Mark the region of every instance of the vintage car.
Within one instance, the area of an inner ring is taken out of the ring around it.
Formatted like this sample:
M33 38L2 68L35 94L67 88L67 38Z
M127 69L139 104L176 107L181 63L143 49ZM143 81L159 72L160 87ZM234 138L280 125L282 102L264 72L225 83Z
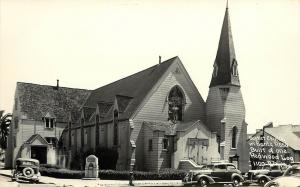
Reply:
M277 177L282 176L285 171L288 167L286 164L266 164L266 165L259 167L255 170L249 170L248 173L246 173L244 177L245 181L244 183L245 185L247 184L256 183L262 186L267 182Z
M265 184L265 187L299 187L300 185L300 165L294 165L290 167L284 172L283 176L276 178L272 180Z
M37 183L39 182L39 178L40 174L39 169L39 161L35 159L19 158L16 161L16 166L14 170L12 170L12 179L13 181L20 180L24 180Z
M190 170L188 174L184 177L183 181L184 185L191 185L196 184L201 187L205 187L212 184L231 184L235 187L240 185L240 183L244 180L242 174L241 176L241 172L237 169L235 165L231 163L215 163L217 164L207 165L207 166L197 170Z

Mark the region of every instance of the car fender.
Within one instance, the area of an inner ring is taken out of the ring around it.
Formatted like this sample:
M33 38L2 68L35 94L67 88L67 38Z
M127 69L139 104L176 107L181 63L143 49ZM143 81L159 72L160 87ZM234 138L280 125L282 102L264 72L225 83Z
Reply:
M256 176L257 180L262 179L260 178L265 177L269 182L271 179L269 176L261 174L260 174Z
M214 184L215 182L213 178L207 175L203 174L197 174L199 175L195 176L195 178L198 182L201 178L204 178L208 180L209 184Z
M236 177L240 179L242 183L244 180L244 179L241 175L237 173L233 173L231 177L232 180Z

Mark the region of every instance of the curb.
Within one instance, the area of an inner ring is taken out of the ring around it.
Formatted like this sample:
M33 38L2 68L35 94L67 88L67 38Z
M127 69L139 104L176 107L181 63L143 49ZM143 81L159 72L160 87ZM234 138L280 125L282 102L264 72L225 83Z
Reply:
M0 173L0 175L11 178L11 175L7 174Z
M1 176L9 177L10 178L13 177L9 174L0 173ZM52 184L52 183L45 183L45 182L40 182L40 181L38 182L39 184ZM54 183L53 183L54 184Z

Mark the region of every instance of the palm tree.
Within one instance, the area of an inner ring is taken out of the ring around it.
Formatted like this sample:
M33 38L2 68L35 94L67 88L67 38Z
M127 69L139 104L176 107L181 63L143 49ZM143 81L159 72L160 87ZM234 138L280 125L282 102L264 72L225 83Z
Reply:
M2 149L6 149L7 145L7 137L9 133L9 127L11 123L12 118L12 114L8 113L4 115L2 114L4 114L4 110L1 110L0 113L0 148Z

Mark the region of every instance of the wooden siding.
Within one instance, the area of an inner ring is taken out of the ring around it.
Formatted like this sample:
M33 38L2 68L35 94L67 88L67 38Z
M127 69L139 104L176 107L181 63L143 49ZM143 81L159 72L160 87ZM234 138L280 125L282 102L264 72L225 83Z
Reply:
M133 120L134 127L131 131L130 136L130 140L132 140L135 142L136 146L135 150L135 154L134 156L136 160L135 167L136 170L144 170L144 133L142 128L143 126L143 121L135 120Z
M157 169L160 170L166 168L171 168L171 150L168 148L167 150L163 149L163 139L166 138L165 133L160 131L155 131L154 134L155 137L157 137L156 140L157 138L156 144L157 142L157 151L158 155L157 160ZM170 143L170 138L169 141ZM170 145L169 146L170 148Z
M158 165L157 161L158 153L158 137L156 136L154 136L153 130L149 128L149 127L145 125L144 128L144 156L145 154L144 161L144 169L147 171L158 171ZM152 150L149 150L149 140L152 139Z
M202 124L198 124L200 123L198 121L193 127L185 132L179 132L177 136L177 150L175 147L174 158L174 168L178 168L180 160L188 159L194 156L198 157L199 158L194 158L194 161L199 164L210 164L212 160L217 160L220 158L220 154L218 152L218 146L217 141L216 134L211 132L207 127ZM197 147L197 144L195 147L191 146L188 145L188 139L190 138L207 139L208 141L208 146L203 146ZM191 155L192 148L193 149L200 149L195 151L199 151L197 155Z
M221 134L220 122L224 117L224 105L222 101L218 87L212 87L214 88L210 88L209 91L206 103L206 112L207 116L205 117L207 118L206 125L214 132L218 132L216 133Z
M241 92L239 87L231 86L218 86L216 87L212 87L210 88L206 104L207 108L207 124L212 130L217 132L225 142L224 153L224 160L228 161L230 156L234 156L236 153L239 157L240 169L245 172L249 164L248 163L249 158L247 153L249 153L246 142L247 132L247 125L245 122L245 108ZM232 129L235 125L238 129L237 134L237 148L233 149L231 144L232 140ZM221 97L219 88L223 88L226 87L230 89L227 95L226 100ZM223 128L220 121L225 118L225 125Z
M118 147L118 153L119 155L117 163L117 169L120 170L128 170L129 168L129 162L130 158L128 158L129 152L131 148L129 144L130 144L129 136L129 132L130 128L129 121L123 121L118 123L119 128L118 131L119 138Z
M153 93L147 98L143 107L137 114L134 118L136 120L143 120L148 121L146 120L154 121L152 120L164 121L168 121L168 107L167 98L171 89L176 85L180 86L184 93L186 101L183 118L184 121L189 121L201 119L203 121L205 121L205 104L202 98L197 89L194 88L192 81L188 78L184 69L178 63L174 63L158 83L154 89Z
M128 169L129 167L129 157L128 159L129 151L129 121L127 120L125 121L120 121L118 124L119 128L118 131L119 141L117 146L119 157L117 163L117 169L122 170ZM93 126L91 123L91 125L83 127L84 135L84 146L82 149L81 144L81 128L77 128L77 127L71 129L71 134L74 134L72 142L72 153L74 154L75 151L83 150L85 151L96 148L95 141L95 123ZM100 131L99 137L100 143L99 147L114 148L116 147L113 144L113 123L110 123L106 124L100 124L99 132ZM69 146L68 145L68 138L64 138L63 138L63 145ZM64 137L68 134L68 128L64 133Z

